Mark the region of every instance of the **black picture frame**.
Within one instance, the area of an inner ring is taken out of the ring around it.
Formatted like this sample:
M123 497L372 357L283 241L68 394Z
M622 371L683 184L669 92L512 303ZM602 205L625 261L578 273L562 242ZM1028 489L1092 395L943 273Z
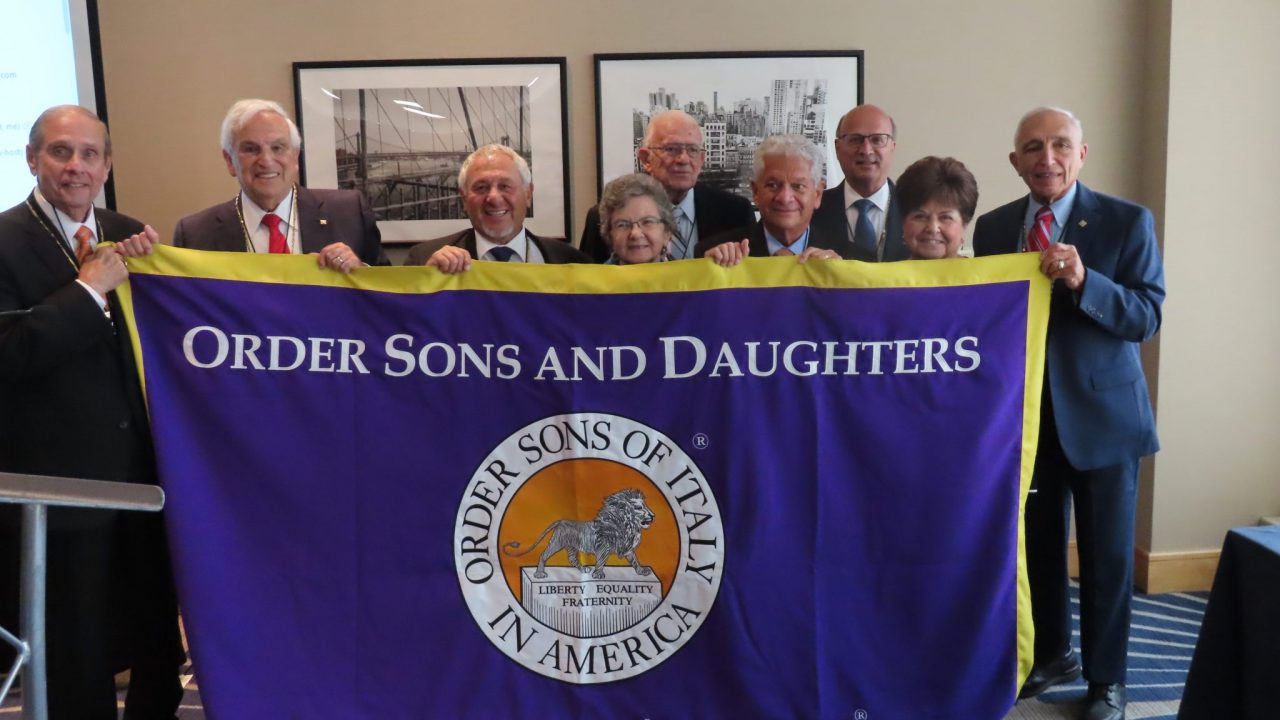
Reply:
M457 170L464 158L478 147L497 141L512 147L529 162L535 192L525 226L545 237L567 237L571 224L569 213L570 186L565 57L525 57L293 62L296 118L303 137L300 179L306 187L358 189L366 194L377 217L384 244L411 243L446 235L469 227L457 191Z
M793 131L810 136L827 154L826 173L830 185L832 168L838 173L833 140L840 116L863 101L864 50L813 50L603 54L594 54L597 146L597 195L608 180L639 169L634 156L649 118L658 110L682 109L694 116L703 128L707 152L700 181L750 198L749 177L752 150L767 135ZM785 111L782 116L772 115L779 83L783 83L783 108L799 108ZM820 115L806 131L804 115ZM801 118L798 125L790 115L799 112Z

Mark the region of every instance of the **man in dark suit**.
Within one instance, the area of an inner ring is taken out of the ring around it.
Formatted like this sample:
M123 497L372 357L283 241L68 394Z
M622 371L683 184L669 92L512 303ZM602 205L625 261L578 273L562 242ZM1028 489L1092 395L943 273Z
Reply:
M158 238L154 230L126 216L92 206L111 168L111 148L105 127L92 112L74 105L47 109L33 125L25 155L38 184L26 201L0 214L0 312L0 326L0 471L155 484L156 476L147 418L127 335L116 324L122 315L113 290L128 276L124 256L148 253ZM125 666L133 669L125 718L173 718L182 695L177 673L184 658L177 623L177 604L160 514L136 514L52 507L48 512L47 599L47 693L51 718L78 720L116 719L115 672ZM17 617L19 512L17 506L0 506L0 622L12 628ZM106 240L121 244L99 249Z
M530 169L523 157L505 145L491 144L478 149L465 159L459 172L458 185L464 209L473 227L454 234L415 245L406 258L406 265L431 265L447 273L462 272L469 268L473 260L545 264L590 263L588 257L564 241L540 239L523 226L533 192Z
M1027 499L1026 546L1035 633L1035 665L1019 697L1031 697L1083 673L1089 684L1088 702L1081 717L1090 720L1116 720L1124 717L1126 660L1132 588L1137 477L1140 458L1159 450L1154 421L1138 347L1158 331L1165 292L1162 266L1150 212L1141 206L1093 191L1076 180L1088 152L1079 121L1069 111L1041 107L1022 117L1010 161L1031 194L979 217L973 238L976 256L1038 250L1041 270L1053 280L1039 444L1034 473L1035 493ZM1070 507L1074 498L1080 565L1080 603L1082 664L1072 648L1066 557Z
M847 244L842 236L826 234L810 223L822 200L824 185L821 175L823 153L810 140L800 135L775 135L767 138L758 146L753 160L754 178L751 185L755 202L761 213L760 221L743 240L737 231L702 240L697 250L697 256L710 258L724 267L736 265L745 257L795 256L802 263L812 258L840 259L838 248Z
M645 172L659 181L667 191L676 212L677 232L668 247L672 259L692 258L699 240L738 230L743 238L755 222L751 203L739 196L698 182L705 158L702 129L693 117L679 110L671 110L655 114L646 129L644 141L635 154ZM594 206L588 211L579 247L597 262L605 262L611 254L610 244L601 236L598 208Z
M822 204L814 216L813 225L829 236L845 238L848 247L840 247L841 257L871 262L909 259L910 253L903 241L902 220L893 182L889 178L896 146L896 124L892 117L874 105L860 105L847 112L838 123L835 141L836 155L845 177L842 183L825 191Z
M296 126L278 103L259 99L240 100L229 109L221 128L223 155L229 173L237 179L242 190L234 199L180 219L174 232L173 245L203 250L316 254L318 265L346 273L363 265L387 265L374 216L363 194L353 191L297 188L298 168L301 138Z

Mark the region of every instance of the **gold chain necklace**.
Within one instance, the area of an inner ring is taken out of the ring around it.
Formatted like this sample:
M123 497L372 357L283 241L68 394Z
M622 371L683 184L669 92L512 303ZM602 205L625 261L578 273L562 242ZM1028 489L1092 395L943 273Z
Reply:
M286 236L286 247L290 248L292 254L293 239L298 239L299 249L301 251L298 224L297 186L294 185L291 191L292 198L290 216L288 223L288 232ZM257 251L253 244L251 235L245 220L242 201L243 192L236 194L234 201L238 218L245 242L245 251L251 253L256 253Z
M62 252L63 256L78 273L81 264L70 250L70 241L66 237L59 221L58 225L61 232L57 232L46 223L43 213L33 203L33 197L28 197L26 201L27 206L32 215ZM104 241L101 225L95 212L94 216L97 240L100 242ZM58 211L56 207L50 204L56 215Z

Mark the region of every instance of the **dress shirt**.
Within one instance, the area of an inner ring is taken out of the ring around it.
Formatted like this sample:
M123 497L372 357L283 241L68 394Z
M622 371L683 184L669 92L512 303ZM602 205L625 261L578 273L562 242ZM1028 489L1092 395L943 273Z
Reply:
M72 257L75 257L76 243L74 236L82 225L87 227L93 235L90 246L95 250L100 240L97 233L98 227L92 204L83 222L78 222L65 213L56 210L43 196L38 187L33 192L38 205L47 217L53 219L57 225L54 229L55 233L60 235L58 239L68 246ZM106 311L107 306L106 299L88 284L77 278L76 282L88 292L100 308Z
M521 262L533 264L544 264L545 260L537 246L529 241L526 231L522 226L520 231L509 241L504 245L516 254L507 262ZM493 259L487 256L490 250L501 245L491 241L477 230L475 234L477 259L489 260Z
M274 210L268 211L261 208L242 190L241 197L241 204L245 226L250 236L253 252L258 253L268 253L270 249L270 229L261 221L269 212L281 217L280 230L287 240L290 254L302 253L300 228L290 226L293 216L292 210L295 197L293 192L288 193Z
M1067 192L1059 199L1049 205L1053 215L1050 231L1050 244L1060 242L1063 235L1066 224L1070 217L1079 184L1074 182ZM1036 223L1035 217L1042 205L1032 196L1027 204L1027 211L1024 217L1022 235L1019 242L1019 251L1025 251L1027 236Z
M881 259L884 251L883 244L888 207L890 200L889 182L885 181L879 189L866 199L870 200L874 206L869 212L870 219L875 231L877 246L877 259ZM854 203L864 198L846 182L843 184L847 223L849 238L853 239L853 229L857 227L859 212Z
M807 227L802 235L790 245L785 245L779 240L774 237L768 229L762 223L762 227L770 256L772 256L778 251L784 248L788 249L796 255L800 255L807 247L810 232L810 228Z

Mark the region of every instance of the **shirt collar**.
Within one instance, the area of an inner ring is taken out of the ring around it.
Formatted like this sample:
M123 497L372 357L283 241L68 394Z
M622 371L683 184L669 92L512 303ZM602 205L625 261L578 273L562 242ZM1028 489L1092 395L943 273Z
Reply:
M691 188L685 195L683 199L673 207L682 211L687 218L691 221L695 220L694 200L693 199L695 188Z
M1049 205L1053 215L1055 226L1059 228L1065 227L1071 215L1078 189L1078 181L1075 181L1063 196ZM1025 226L1029 228L1035 223L1035 216L1041 205L1034 197L1028 196L1028 205L1024 220Z
M56 224L61 231L61 238L70 245L74 251L75 247L74 235L81 225L87 226L93 234L93 242L94 246L103 239L98 237L98 229L94 206L91 205L84 222L78 222L62 211L57 211L54 207L43 195L37 185L33 193L35 199L42 212Z
M879 210L886 213L890 197L889 184L886 179L879 189L866 199L870 200ZM853 205L856 201L864 198L859 193L850 186L848 182L841 183L844 188L845 208L847 209Z
M515 254L511 261L530 262L527 256L529 242L526 230L522 227L518 233L505 244L494 243L478 231L475 231L476 249L476 259L483 259L492 248L499 247L506 247L512 250Z
M779 240L772 235L768 228L761 224L770 256L774 255L777 251L785 247L791 250L794 254L798 255L802 253L807 247L810 231L809 227L806 228L803 234L790 245L785 245Z
M252 232L260 226L264 217L270 213L257 205L243 190L240 195L242 212L246 228ZM291 190L274 210L269 212L281 217L282 233L288 236L287 230L292 216L292 209L295 193Z

